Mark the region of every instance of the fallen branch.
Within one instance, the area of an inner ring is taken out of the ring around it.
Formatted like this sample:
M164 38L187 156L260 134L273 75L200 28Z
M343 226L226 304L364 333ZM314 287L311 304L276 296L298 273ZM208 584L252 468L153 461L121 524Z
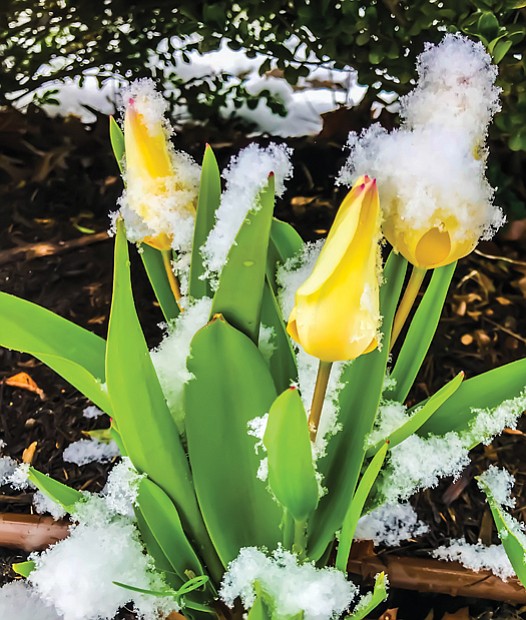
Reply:
M0 513L0 547L19 549L29 552L43 550L55 543L67 537L69 530L69 524L64 521L55 521L52 517L24 514Z
M81 237L65 241L53 242L42 242L30 244L25 244L12 248L0 251L0 265L6 264L20 260L26 261L41 257L62 254L72 250L87 246L110 239L106 231L102 231L91 235L85 235Z

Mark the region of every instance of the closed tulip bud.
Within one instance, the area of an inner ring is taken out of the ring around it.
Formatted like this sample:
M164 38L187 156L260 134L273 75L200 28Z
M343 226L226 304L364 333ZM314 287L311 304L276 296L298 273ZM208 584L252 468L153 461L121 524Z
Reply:
M170 130L164 117L166 105L160 94L156 93L152 81L142 80L133 84L125 96L124 109L125 171L126 190L121 200L121 210L126 223L128 238L133 241L140 241L162 250L187 248L191 241L199 181L199 168L187 155L173 151L168 139Z
M377 335L380 323L379 302L379 290L380 258L379 254L380 226L380 208L376 181L366 176L359 178L342 203L312 273L296 292L295 304L288 322L287 331L308 353L326 362L351 360L378 347Z

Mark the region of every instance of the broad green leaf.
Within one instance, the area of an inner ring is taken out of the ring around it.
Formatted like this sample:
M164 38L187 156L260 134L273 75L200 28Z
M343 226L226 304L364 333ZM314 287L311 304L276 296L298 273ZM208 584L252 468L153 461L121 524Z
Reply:
M143 243L140 247L140 255L149 280L164 317L168 323L179 315L179 309L169 283L164 264L161 251L148 245Z
M262 593L257 593L254 603L250 609L247 616L247 620L271 620L272 616L267 609L265 603L264 604Z
M478 33L479 33L487 40L485 41L490 41L498 35L499 31L499 22L495 14L489 11L487 11L482 13L478 21L477 26Z
M103 339L44 308L0 291L0 321L2 328L0 335L0 346L30 354L50 367L104 411L111 415L111 406L103 384L105 376L104 360L106 343Z
M289 336L288 336L278 303L267 277L263 294L263 298L261 316L261 324L273 329L274 336L273 343L275 346L269 361L269 366L277 391L280 393L290 387L291 384L297 380L298 375L295 357Z
M493 409L504 401L518 397L526 387L526 359L522 359L489 371L465 381L459 388L433 415L418 431L418 434L423 436L430 434L442 435L450 431L462 432L468 429L471 421L476 417L472 409Z
M385 573L382 572L375 576L375 584L372 594L367 594L362 597L351 614L346 617L346 620L362 620L367 617L368 617L371 612L387 598L387 581Z
M413 408L414 414L410 419L390 434L389 437L385 437L373 447L368 450L367 456L371 456L375 454L385 440L389 439L391 449L419 430L425 423L437 410L442 405L453 395L460 386L464 378L464 373L460 372L455 378L450 381L432 396L423 403L418 405Z
M423 362L436 331L450 283L456 267L456 262L434 270L430 283L415 313L394 367L390 377L397 382L393 388L385 392L384 397L401 402L405 401Z
M221 273L218 288L214 296L211 315L222 314L228 322L251 338L253 342L257 342L265 278L267 256L274 203L274 175L270 175L267 186L261 191L258 198L259 208L251 211L240 228Z
M377 478L385 460L389 446L389 442L385 442L375 455L367 467L358 485L356 492L352 497L349 507L345 515L339 540L335 567L344 572L347 572L347 567L350 551L356 528L359 520L362 515L366 501Z
M267 451L268 463L268 478L270 489L283 507L297 522L305 522L318 505L318 485L313 461L311 444L306 414L302 401L296 388L289 388L278 397L271 406L263 442Z
M341 381L344 385L339 394L339 422L343 428L329 441L327 456L319 461L318 468L322 473L328 493L320 499L320 503L311 521L309 536L310 546L308 554L310 559L317 560L323 554L341 525L349 504L349 499L353 496L365 455L365 439L372 429L381 397L389 351L389 343L393 319L402 288L408 262L401 256L392 251L384 270L384 282L380 289L380 312L383 317L382 330L383 337L381 350L376 350L358 358L344 370Z
M489 486L479 477L477 477L478 484L486 495L491 511L500 539L513 568L518 578L524 587L526 587L526 538L523 532L520 531L520 524L505 512L500 504L495 498Z
M22 576L23 577L27 578L36 567L36 562L29 560L31 561L27 561L16 563L14 563L11 565L14 572Z
M140 511L149 529L177 575L185 582L189 570L196 575L204 574L204 570L198 557L188 540L181 523L178 512L173 503L163 490L149 479L144 478L140 481L137 500ZM220 579L220 574L215 577Z
M79 502L85 500L85 496L80 492L40 472L32 467L30 467L28 477L29 481L35 485L40 491L55 502L63 507L66 512L70 513L75 505Z
M125 451L138 471L147 474L149 478L163 489L174 503L186 530L202 546L201 551L208 562L214 562L214 557L198 507L192 485L188 462L176 427L163 395L134 306L129 269L128 248L123 223L120 219L117 224L113 296L109 322L106 362L107 385L117 426Z
M509 40L502 40L497 43L494 48L492 54L493 60L495 64L499 64L504 58L512 46L512 41L508 39Z
M291 225L275 218L273 218L271 227L270 240L267 263L267 273L274 292L277 293L277 286L275 280L276 269L278 265L285 263L288 259L298 254L304 248L304 243L301 237Z
M110 140L113 152L121 173L123 172L123 160L125 152L125 144L123 131L115 120L113 116L110 116L109 125Z
M156 539L145 520L139 507L135 506L135 514L138 528L140 532L142 541L148 553L154 561L156 570L162 573L165 581L168 585L174 588L178 588L182 583L181 578L177 575L168 559Z
M200 251L215 223L215 214L221 200L221 181L219 168L211 146L207 145L203 159L196 217L193 240L189 284L189 295L194 298L201 298L205 296L211 296L211 289L209 283L201 278L205 272Z
M266 489L266 485L255 477L261 460L255 452L255 439L248 434L248 422L268 412L276 394L271 375L260 352L251 340L219 316L194 335L188 360L188 370L194 378L185 385L185 403L188 450L195 488L202 514L211 538L224 566L236 558L241 547L256 546L274 549L281 538L279 527L281 511Z

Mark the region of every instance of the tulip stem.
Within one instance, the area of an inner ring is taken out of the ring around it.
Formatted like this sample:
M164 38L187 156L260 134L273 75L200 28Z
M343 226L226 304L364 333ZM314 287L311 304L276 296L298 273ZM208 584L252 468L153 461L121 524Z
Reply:
M317 376L312 402L311 408L308 420L308 425L311 441L315 442L321 416L325 397L327 389L329 378L332 366L332 362L328 362L320 361Z
M410 278L400 303L397 309L393 324L390 343L390 351L393 348L404 326L417 297L428 269L413 266Z
M161 250L162 257L165 270L171 290L173 294L180 311L182 312L183 310L181 303L182 296L181 294L179 282L173 271L171 261L171 250Z

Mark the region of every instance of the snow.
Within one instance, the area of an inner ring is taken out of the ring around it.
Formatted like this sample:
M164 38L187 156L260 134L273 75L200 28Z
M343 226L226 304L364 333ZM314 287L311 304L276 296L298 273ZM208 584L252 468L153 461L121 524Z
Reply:
M263 356L268 363L276 350L275 336L276 338L275 328L261 324L260 327L258 343L258 347Z
M262 416L254 418L247 423L248 431L248 435L258 439L254 445L255 452L259 455L261 454L265 455L266 451L263 440L268 420L269 414L267 413ZM258 479L264 482L268 480L268 458L264 455L260 461L256 475Z
M448 34L438 46L428 45L418 62L419 80L415 89L401 100L402 127L389 132L376 123L358 137L354 132L349 135L349 159L340 173L339 182L349 186L359 176L366 173L377 178L385 220L402 221L405 227L417 230L434 227L440 230L446 227L452 241L460 243L476 238L489 239L505 220L502 210L492 204L494 190L485 178L486 156L483 146L490 120L499 108L498 99L500 90L494 85L496 70L481 43L474 43L463 36Z
M63 617L58 615L54 608L44 604L42 600L22 581L16 581L7 584L0 588L0 617L4 620L62 620Z
M465 567L478 572L484 570L488 570L505 581L510 578L514 577L515 573L502 545L483 545L480 541L475 544L467 543L465 538L451 540L448 545L439 547L432 552L433 557L443 560L454 561L461 563Z
M45 495L40 491L36 491L33 496L32 502L36 512L39 514L50 514L53 518L55 520L61 519L66 516L66 512L61 505L55 502Z
M88 419L96 419L102 416L106 414L94 405L90 405L83 410L83 417L87 418Z
M0 486L8 483L13 475L18 465L16 461L10 457L6 456L2 456L0 459Z
M233 607L236 598L240 597L245 609L249 610L255 601L256 595L254 587L256 581L264 592L271 597L275 604L274 614L283 617L303 613L304 620L327 620L340 616L349 606L357 594L358 588L351 582L347 581L343 573L333 568L316 569L312 563L299 563L297 557L286 550L278 549L269 556L253 546L241 549L237 558L228 565L219 593L220 597L227 606Z
M259 209L258 194L267 185L269 174L274 173L276 196L281 196L285 188L285 183L292 175L292 166L290 158L293 151L284 145L271 144L265 148L253 143L231 159L228 167L222 175L226 182L226 188L222 195L220 205L217 210L215 224L201 249L206 272L205 277L211 280L213 286L217 287L218 277L227 259L229 251L242 224L250 211Z
M63 453L63 460L81 466L85 465L92 462L99 462L101 463L108 462L120 455L119 449L117 445L114 441L106 442L93 438L94 439L82 439L72 443L66 447Z
M515 479L511 473L505 470L492 465L480 475L479 480L485 484L490 488L494 498L500 505L512 508L516 505L516 500L511 496L511 492L515 483Z
M460 433L450 432L440 436L432 435L425 437L412 435L390 450L390 460L380 479L379 485L385 501L390 502L407 499L419 489L435 487L440 478L448 476L457 477L469 463L469 450L479 443L487 444L506 427L515 428L518 419L526 408L526 391L519 396L505 401L493 409L472 409L474 416L469 425L468 429Z
M161 41L156 54L151 54L150 65L155 75L162 77L163 73L174 72L176 76L186 82L198 79L205 81L220 73L226 74L223 85L225 92L237 85L241 85L251 94L257 97L262 90L267 90L276 95L284 103L287 113L284 117L272 112L261 98L255 110L250 110L246 104L236 109L232 96L228 95L220 113L226 118L233 116L255 124L259 132L284 137L295 137L320 133L323 123L321 114L337 109L340 105L353 105L361 100L367 88L357 84L355 71L349 67L338 70L318 65L318 60L313 56L307 60L311 61L309 76L300 79L297 86L291 86L283 78L270 75L258 76L258 70L267 57L259 54L254 58L248 58L245 50L232 51L224 42L219 50L203 54L193 50L188 54L190 62L184 62L181 50L176 51L168 64L161 54L168 50L167 41ZM40 95L51 88L57 88L59 105L45 104L44 108L51 116L72 114L78 116L85 122L94 122L96 117L85 105L106 114L113 114L117 106L118 93L126 79L107 78L102 80L102 88L98 88L94 71L84 72L84 83L80 87L80 77L65 80L63 84L51 80L37 90ZM183 118L189 116L185 106L177 105L175 111L176 117ZM17 104L22 107L27 106L32 96L24 96ZM296 48L297 39L291 37L290 49ZM299 51L295 55L300 60L306 59ZM179 49L184 42L179 38ZM175 93L166 90L166 95Z
M418 519L418 515L409 503L386 503L360 518L354 536L356 540L372 540L375 545L384 545L390 547L398 546L402 542L423 534L429 530L428 526Z
M180 432L184 433L184 411L182 403L184 384L190 380L192 376L187 369L187 360L190 350L190 345L193 337L197 331L206 325L210 317L212 302L211 298L206 297L196 300L186 300L185 309L168 328L167 332L159 346L150 353L162 389L169 408L178 426Z
M383 401L378 410L374 427L366 441L367 447L371 447L390 436L392 432L399 428L409 420L411 416L407 414L407 407L401 403L394 401Z

